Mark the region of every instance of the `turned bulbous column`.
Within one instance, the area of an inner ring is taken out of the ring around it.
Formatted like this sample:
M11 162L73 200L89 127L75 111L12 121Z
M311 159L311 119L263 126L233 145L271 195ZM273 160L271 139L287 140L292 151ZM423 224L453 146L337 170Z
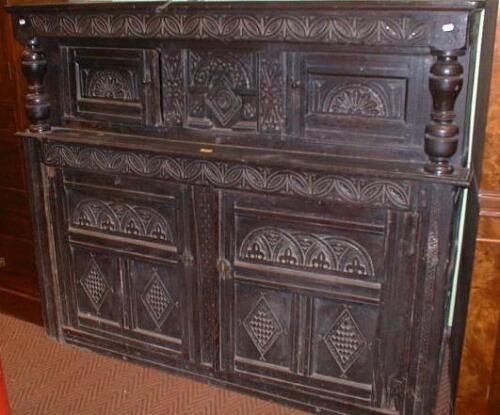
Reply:
M449 174L453 173L453 168L449 163L449 159L457 152L459 128L454 122L456 115L454 111L455 102L462 88L463 82L463 67L458 61L458 57L464 53L460 50L452 51L434 51L432 55L436 56L436 62L431 66L429 85L433 101L433 110L431 114L431 122L426 126L425 135L425 150L429 158L429 163L425 166L426 171L438 175Z
M23 72L28 82L28 93L25 99L25 107L27 115L31 123L29 129L33 132L41 133L51 130L48 121L50 114L50 105L48 96L44 90L43 81L47 68L47 61L45 55L40 47L37 38L32 38L22 53L22 59L21 63Z

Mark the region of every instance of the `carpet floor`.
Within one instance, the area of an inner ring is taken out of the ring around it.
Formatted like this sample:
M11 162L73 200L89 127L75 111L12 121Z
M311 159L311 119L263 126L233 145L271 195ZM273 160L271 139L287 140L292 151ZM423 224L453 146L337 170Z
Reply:
M0 313L0 352L11 406L14 415L98 415L102 414L111 415L263 415L300 415L305 413L271 403L160 371L143 367L57 343L46 336L42 328Z

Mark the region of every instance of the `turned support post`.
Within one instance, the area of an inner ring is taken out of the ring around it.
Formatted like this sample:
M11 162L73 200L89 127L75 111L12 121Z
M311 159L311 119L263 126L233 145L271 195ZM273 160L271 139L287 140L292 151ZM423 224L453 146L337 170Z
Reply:
M449 164L449 159L457 152L459 128L454 122L456 115L454 111L455 102L461 90L463 83L463 67L458 61L458 57L464 53L460 49L450 51L432 51L437 61L431 66L429 84L433 102L433 110L431 114L431 122L426 126L425 135L425 151L430 159L424 170L436 175L451 174L453 170L453 166Z
M27 115L31 123L29 130L33 132L40 133L46 132L50 130L48 121L50 114L50 105L48 96L44 90L43 81L47 67L47 61L45 55L41 49L37 37L30 39L22 54L22 59L21 63L23 72L28 82L28 92L25 99L25 107Z

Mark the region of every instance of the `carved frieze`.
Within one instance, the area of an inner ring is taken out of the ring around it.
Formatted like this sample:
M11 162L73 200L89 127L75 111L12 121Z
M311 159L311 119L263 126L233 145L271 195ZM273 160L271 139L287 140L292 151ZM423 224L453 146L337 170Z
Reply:
M70 144L45 142L43 147L44 161L49 165L112 173L130 174L145 177L170 179L182 182L205 184L226 188L235 188L262 192L295 195L306 197L332 199L359 205L380 205L404 209L410 208L411 186L409 181L394 181L377 178L362 178L328 174L321 174L285 169L262 167L255 167L243 164L177 157L132 151L114 150Z
M83 14L73 13L47 14L41 13L28 15L37 35L104 37L154 37L170 39L202 39L318 42L337 44L388 45L396 44L405 45L421 44L427 42L430 36L430 26L428 21L410 16L388 16L389 13L372 12L364 16L341 13L319 15L308 13L270 13L263 12L225 13L220 11L216 13L193 13L171 12L164 15L152 13L148 14L116 13Z

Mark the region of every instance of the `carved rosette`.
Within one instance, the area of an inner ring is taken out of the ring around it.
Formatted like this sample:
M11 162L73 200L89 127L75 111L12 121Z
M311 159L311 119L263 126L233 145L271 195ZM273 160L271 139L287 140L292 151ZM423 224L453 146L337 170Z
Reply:
M459 127L454 122L456 115L454 111L455 102L461 90L463 82L463 67L458 61L458 57L464 52L460 50L452 51L433 51L437 61L432 65L431 70L429 84L433 100L433 110L431 114L431 122L426 126L425 137L425 150L430 160L425 169L429 172L438 175L453 173L453 168L449 163L449 159L455 154L458 144Z
M23 52L21 64L23 72L28 82L28 92L25 99L25 107L27 115L31 123L29 129L33 132L42 133L50 130L48 119L50 115L50 105L48 96L44 91L43 81L47 67L47 61L45 55L39 45L37 37L31 39Z

